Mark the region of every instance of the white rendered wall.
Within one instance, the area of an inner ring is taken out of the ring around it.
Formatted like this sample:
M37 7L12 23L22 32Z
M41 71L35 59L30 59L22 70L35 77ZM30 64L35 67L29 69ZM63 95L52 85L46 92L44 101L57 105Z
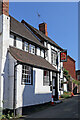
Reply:
M0 15L0 107L4 106L2 105L3 93L3 88L2 90L3 82L1 80L1 74L2 62L2 42L3 38L2 29L2 15Z
M22 76L22 67L20 64L17 68L17 95L16 108L20 107L33 105L38 104L39 104L51 101L51 95L50 86L43 86L43 70L38 69L34 68L33 71L33 85L22 85L21 82L22 78L21 80Z
M4 92L8 92L8 88L7 90L8 84L8 59L7 48L9 48L9 38L10 24L10 18L8 16L4 15L3 16L3 25L2 23L3 27L2 36L1 40L2 38L1 42L0 46L1 45L0 55L1 53L1 61L2 59L1 64L1 78L0 76L1 83L1 107L3 107L3 103L2 102L4 99L5 98L6 99L9 97L7 96L2 96L6 93ZM6 87L5 89L5 85L6 83Z
M16 60L12 57L10 53L9 54L9 77L8 88L9 92L7 93L8 97L8 101L7 105L8 103L8 108L11 109L13 109L13 99L14 85L14 65L16 64ZM5 105L6 107L6 104Z
M63 87L64 87L64 91L68 92L67 91L67 84L64 84ZM64 76L64 82L67 82L66 78Z

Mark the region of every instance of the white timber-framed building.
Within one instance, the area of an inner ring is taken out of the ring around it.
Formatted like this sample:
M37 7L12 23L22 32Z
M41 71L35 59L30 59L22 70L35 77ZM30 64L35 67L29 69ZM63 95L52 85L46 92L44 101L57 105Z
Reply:
M39 30L33 27L23 20L20 22L16 20L16 19L9 15L9 0L8 2L5 2L0 2L0 7L2 10L0 13L0 107L4 108L5 109L11 109L11 110L15 108L18 112L22 114L22 109L24 109L24 107L50 102L52 94L53 94L54 98L54 100L58 100L58 98L60 94L61 84L61 80L63 80L63 64L60 60L60 53L63 49L47 36L47 25L48 24L44 23L39 24Z

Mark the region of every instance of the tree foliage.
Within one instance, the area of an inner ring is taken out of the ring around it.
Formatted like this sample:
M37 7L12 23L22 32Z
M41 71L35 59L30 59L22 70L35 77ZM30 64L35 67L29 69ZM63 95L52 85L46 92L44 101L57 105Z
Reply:
M63 73L67 80L69 81L70 80L70 76L68 71L65 69L64 69Z
M73 80L71 81L77 85L80 85L80 81L76 80Z

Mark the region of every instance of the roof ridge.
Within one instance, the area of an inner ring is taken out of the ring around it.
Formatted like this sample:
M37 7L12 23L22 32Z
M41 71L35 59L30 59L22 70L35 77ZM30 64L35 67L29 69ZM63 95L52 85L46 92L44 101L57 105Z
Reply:
M28 26L29 27L30 27L36 32L39 34L38 32L40 32L43 36L44 37L46 38L43 38L50 42L56 46L60 49L63 50L60 46L49 37L47 36L42 32L36 28L26 22L25 21L25 20L20 21L23 22L27 24ZM41 35L40 34L40 36L41 36Z

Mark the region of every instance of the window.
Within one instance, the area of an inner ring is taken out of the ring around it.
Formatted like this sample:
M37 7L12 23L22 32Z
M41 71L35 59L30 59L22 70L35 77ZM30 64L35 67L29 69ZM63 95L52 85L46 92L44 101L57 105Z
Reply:
M22 84L30 84L31 86L32 82L32 78L33 80L32 75L32 68L30 66L22 65Z
M44 58L44 50L40 50L40 56Z
M29 51L30 53L35 54L35 46L34 46L30 44L29 47Z
M57 54L52 48L51 53L51 63L54 65L56 65Z
M77 79L80 80L80 75L77 75Z
M45 86L49 86L49 82L50 76L49 71L44 70L43 77L43 85Z
M45 58L49 57L48 56L48 50L45 50Z
M29 52L29 44L26 42L24 42L24 50L28 52Z
M16 36L14 36L14 45L16 48Z
M24 51L24 40L22 40L22 48Z

